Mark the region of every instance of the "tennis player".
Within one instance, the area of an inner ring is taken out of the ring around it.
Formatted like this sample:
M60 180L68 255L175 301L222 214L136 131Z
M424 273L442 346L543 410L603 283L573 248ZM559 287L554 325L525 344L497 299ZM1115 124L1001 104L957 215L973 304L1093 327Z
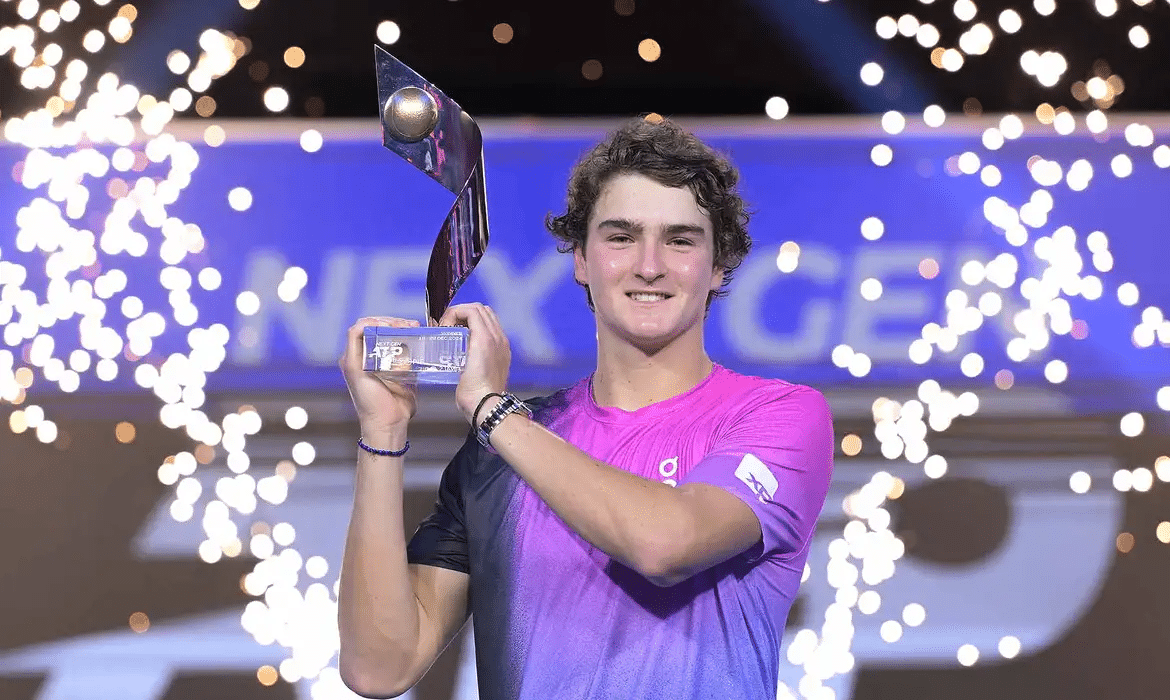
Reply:
M829 486L834 442L831 412L821 392L785 380L742 375L712 361L703 346L706 312L750 249L744 203L736 191L738 173L725 158L671 122L638 120L615 132L578 163L569 182L566 212L545 222L572 260L596 320L597 364L591 375L549 396L523 401L507 391L511 355L507 337L492 309L477 303L451 306L439 323L470 328L469 355L454 398L472 430L442 476L435 510L408 540L403 527L403 470L415 400L414 388L362 372L362 329L368 325L410 326L418 323L397 318L362 318L351 328L341 365L360 423L355 499L341 574L339 670L348 687L367 697L394 697L413 687L471 616L482 700L769 699L776 697L780 646L787 616L800 584L811 536Z

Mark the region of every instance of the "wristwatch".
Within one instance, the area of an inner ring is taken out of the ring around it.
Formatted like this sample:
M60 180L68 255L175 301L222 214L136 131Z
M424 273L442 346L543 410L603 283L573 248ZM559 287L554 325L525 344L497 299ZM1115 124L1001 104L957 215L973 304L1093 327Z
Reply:
M479 443L485 447L489 446L490 433L502 422L505 417L513 413L521 413L530 419L534 416L532 410L522 401L513 394L505 393L493 409L476 428L476 436Z

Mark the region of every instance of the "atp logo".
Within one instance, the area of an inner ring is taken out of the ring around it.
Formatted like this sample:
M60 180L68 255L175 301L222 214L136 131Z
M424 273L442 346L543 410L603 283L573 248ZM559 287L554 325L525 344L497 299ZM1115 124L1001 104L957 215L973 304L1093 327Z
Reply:
M733 474L748 486L759 498L761 502L773 500L778 487L778 482L776 478L762 461L751 453L746 453Z

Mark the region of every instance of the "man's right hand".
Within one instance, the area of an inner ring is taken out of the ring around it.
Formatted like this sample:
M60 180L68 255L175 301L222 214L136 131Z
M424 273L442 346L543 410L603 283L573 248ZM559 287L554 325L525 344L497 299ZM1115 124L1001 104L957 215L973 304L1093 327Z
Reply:
M416 327L420 325L418 321L389 317L365 317L360 319L348 330L346 346L339 363L347 385L363 432L374 433L404 428L416 412L416 391L413 383L385 380L374 373L364 371L364 328L368 326Z

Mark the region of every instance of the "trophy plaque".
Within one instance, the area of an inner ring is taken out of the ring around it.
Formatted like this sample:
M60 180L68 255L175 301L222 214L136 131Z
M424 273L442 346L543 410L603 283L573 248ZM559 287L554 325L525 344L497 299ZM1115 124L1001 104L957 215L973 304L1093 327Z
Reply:
M378 45L374 47L383 145L445 187L456 196L432 249L426 279L426 325L409 329L373 325L365 327L364 369L390 378L428 384L456 384L465 364L469 329L435 325L482 256L489 238L481 131L475 121L450 98Z

